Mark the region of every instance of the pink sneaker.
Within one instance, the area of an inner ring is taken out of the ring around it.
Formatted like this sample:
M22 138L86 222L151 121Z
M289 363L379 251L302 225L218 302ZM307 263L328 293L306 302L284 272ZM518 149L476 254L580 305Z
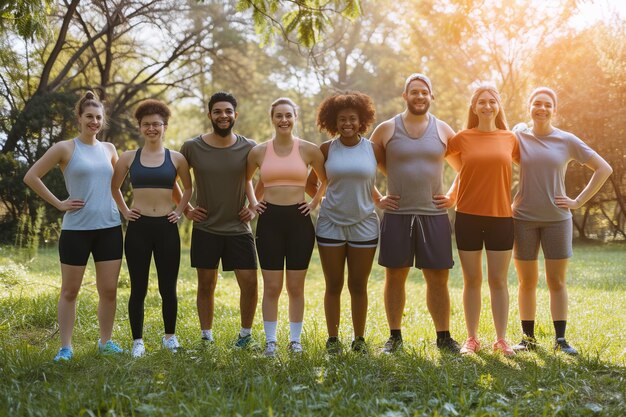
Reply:
M477 339L473 337L469 337L463 344L460 350L461 355L462 354L472 354L477 353L480 349L480 343Z
M494 352L500 352L506 356L510 356L515 355L515 352L508 344L504 339L499 339L498 341L493 344L493 348Z

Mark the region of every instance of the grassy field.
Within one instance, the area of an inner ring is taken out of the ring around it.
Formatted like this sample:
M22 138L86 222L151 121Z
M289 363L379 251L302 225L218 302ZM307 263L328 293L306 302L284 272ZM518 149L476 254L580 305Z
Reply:
M188 266L188 250L183 255L179 286L179 318L177 332L184 350L174 355L159 348L162 329L160 302L154 275L146 303L145 343L149 354L135 361L128 355L109 357L97 356L96 293L93 268L89 267L79 300L74 340L75 360L65 364L54 364L51 360L59 346L56 311L60 282L56 249L42 250L34 260L5 246L0 251L0 415L160 416L165 415L285 416L294 415L351 416L355 415L396 416L550 416L626 416L626 245L577 245L569 273L570 316L567 339L583 353L578 359L551 352L553 334L545 282L541 282L538 297L537 335L543 350L506 359L486 349L473 357L441 355L434 345L434 329L425 305L425 286L417 270L410 273L403 329L406 352L387 358L376 353L388 336L382 297L384 270L375 265L369 285L370 303L366 338L372 352L367 356L348 354L330 358L325 355L326 330L323 309L323 278L316 251L306 285L307 301L303 342L305 355L291 358L285 351L288 333L286 293L282 296L279 323L280 358L271 361L252 351L237 351L231 348L239 327L238 290L234 277L226 272L218 284L214 333L217 344L207 349L199 345L199 328L195 308L195 271ZM120 280L114 338L126 348L132 346L126 308L129 292L129 279L124 266ZM452 299L451 333L460 342L465 336L461 298L462 282L458 260L449 280ZM516 297L517 283L512 265L509 272L511 303L508 339L516 342L520 335ZM484 281L480 338L486 346L495 338L489 306L488 289ZM341 340L348 346L352 338L347 287L342 302ZM253 333L258 342L263 341L261 312L258 308Z

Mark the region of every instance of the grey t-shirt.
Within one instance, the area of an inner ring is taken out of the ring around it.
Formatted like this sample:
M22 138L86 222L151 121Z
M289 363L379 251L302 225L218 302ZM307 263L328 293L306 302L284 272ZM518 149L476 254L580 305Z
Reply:
M235 143L229 147L223 148L214 147L203 141L201 135L186 141L181 148L181 153L187 160L194 173L197 194L196 199L196 205L207 210L207 219L202 222L194 222L193 228L220 235L235 235L251 233L250 225L240 221L238 213L244 206L246 200L245 193L247 157L250 150L255 146L255 142L237 134Z
M570 210L557 207L554 201L556 196L566 196L565 175L569 162L574 160L582 164L586 162L596 153L580 139L573 134L554 128L553 132L545 136L536 136L530 127L515 133L518 139L520 148L520 174L519 189L513 200L513 217L520 220L535 221L559 221L566 220L572 217Z

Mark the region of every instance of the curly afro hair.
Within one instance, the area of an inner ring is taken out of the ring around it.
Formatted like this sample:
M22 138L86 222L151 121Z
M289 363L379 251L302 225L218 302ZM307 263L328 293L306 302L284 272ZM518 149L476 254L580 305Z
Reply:
M321 131L325 131L332 136L336 136L339 132L337 126L337 116L340 111L346 109L353 109L357 111L359 118L359 134L364 134L374 122L375 118L375 111L374 104L370 96L360 92L355 91L349 92L341 93L328 97L321 102L318 108L317 125Z
M159 100L152 99L148 99L141 102L136 109L134 115L138 123L141 123L142 118L146 116L153 115L157 115L161 116L165 124L167 124L170 116L171 116L171 112L167 105L163 102Z

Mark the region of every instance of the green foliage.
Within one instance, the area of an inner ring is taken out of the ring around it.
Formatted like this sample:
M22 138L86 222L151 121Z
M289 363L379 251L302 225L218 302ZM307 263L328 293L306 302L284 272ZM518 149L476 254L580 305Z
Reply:
M9 1L3 0L0 4L0 30L6 30L6 26L11 26L21 37L26 38L43 37L48 34L47 17L51 11L52 0L17 0Z
M366 332L371 354L364 356L347 353L330 359L324 352L326 333L323 309L324 280L316 253L307 277L304 343L305 355L291 358L285 351L288 330L286 293L282 294L279 317L279 358L271 362L255 351L238 351L231 347L239 327L239 290L233 273L224 273L216 292L215 345L207 348L200 345L195 303L196 275L188 265L188 251L184 251L179 282L179 319L176 332L185 349L173 356L159 347L162 330L161 305L153 266L146 308L144 339L148 354L135 361L127 354L115 358L96 355L97 323L97 293L94 287L93 264L89 265L79 299L73 343L76 357L70 363L57 365L50 362L58 347L55 306L60 282L55 267L58 263L56 250L41 250L35 262L23 266L0 257L0 291L0 330L4 337L0 339L0 414L14 416L99 415L206 415L405 416L416 415L449 416L586 416L590 415L623 416L626 412L623 396L626 391L626 355L621 327L615 325L625 320L626 266L622 260L625 245L577 245L568 276L571 318L568 327L568 340L583 352L578 360L550 351L553 334L545 279L539 281L537 334L541 347L537 352L506 358L491 353L488 344L495 336L491 319L487 283L483 283L483 308L479 333L485 347L476 357L461 358L439 353L434 345L434 330L426 307L424 282L417 270L412 270L407 283L408 300L403 321L405 353L389 357L377 354L388 333L382 299L384 270L375 264L368 288L370 307ZM459 340L464 334L461 271L457 265L451 272L451 332ZM114 338L127 348L132 344L126 310L129 288L119 288ZM346 289L343 294L340 337L346 346L351 341L350 300ZM521 335L513 296L508 339L515 340ZM252 333L258 342L263 340L260 303ZM509 292L515 294L516 280L512 267L509 276ZM1 246L0 253L13 251ZM12 284L3 285L8 276Z

